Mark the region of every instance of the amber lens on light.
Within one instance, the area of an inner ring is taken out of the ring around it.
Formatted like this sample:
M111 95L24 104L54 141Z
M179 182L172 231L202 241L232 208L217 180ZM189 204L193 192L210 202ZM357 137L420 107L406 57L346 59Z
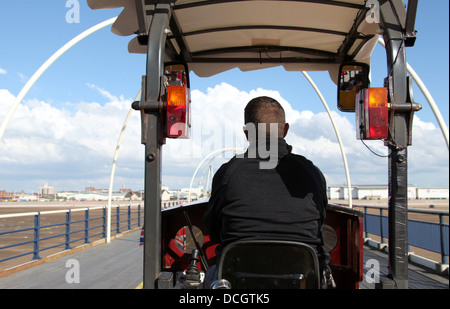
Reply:
M387 88L368 88L369 96L369 100L368 104L370 108L381 107L387 106Z
M186 88L183 86L170 86L168 87L168 91L167 98L168 96L167 105L170 106L186 106Z

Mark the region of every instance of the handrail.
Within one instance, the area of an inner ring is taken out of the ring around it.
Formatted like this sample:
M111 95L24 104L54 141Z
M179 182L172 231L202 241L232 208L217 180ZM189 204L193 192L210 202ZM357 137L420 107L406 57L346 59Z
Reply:
M32 254L32 260L42 259L39 255L40 252L57 247L64 246L64 250L70 250L72 243L84 240L84 244L88 244L91 238L101 235L104 240L106 237L106 215L107 217L106 206L102 207L87 207L71 209L52 210L0 215L0 219L8 219L29 216L34 216L34 226L24 228L15 230L0 231L0 236L26 232L33 232L32 240L9 244L4 246L0 246L0 250L29 244L33 244L33 249L29 251L20 253L15 255L0 259L1 262ZM122 229L132 230L136 225L138 229L143 224L143 211L140 204L136 206L137 211L131 211L132 204L127 205L118 205L115 216L116 220L116 226L114 229L118 235ZM41 224L41 217L46 215L55 214L62 214L66 214L66 219L60 222L44 225ZM55 226L59 226L66 231L59 234L42 237L41 231ZM59 243L53 244L42 249L39 242L53 238L59 238L64 239ZM72 220L72 213L85 211L84 219ZM103 210L101 216L95 217L90 217L90 211L94 210ZM79 224L84 222L84 227L74 231L70 226L77 223ZM84 232L85 236L75 239L70 235ZM89 222L100 219L101 222L94 226L90 226ZM101 229L99 233L93 234L88 233L94 229ZM127 212L120 212L120 207L127 207ZM125 220L122 216L126 216Z
M10 218L28 216L36 215L40 213L41 215L46 214L51 214L64 213L69 212L69 209L66 209L62 210L54 210L50 211L34 212L21 213L0 215L0 219L5 218ZM83 211L90 210L95 210L105 208L103 207L86 207L84 208L70 209L71 212Z
M449 245L449 225L444 223L444 216L449 216L449 211L445 210L410 208L407 212L434 215L439 216L439 223L434 223L425 221L413 220L408 220L408 245L438 253L441 255L441 265L448 265ZM369 238L369 234L380 236L382 246L385 246L385 238L388 238L388 230L387 218L383 212L389 207L378 205L354 205L355 208L364 208L364 216L363 220L364 232L367 238ZM379 215L369 214L367 209L379 209ZM439 239L436 238L438 234Z
M69 250L71 243L83 240L85 244L89 243L89 239L102 235L101 239L107 239L107 228L119 235L123 229L130 230L141 227L143 223L143 209L140 204L136 205L126 204L128 205L117 205L116 212L113 216L115 220L113 228L107 224L107 206L88 207L84 207L69 209L42 211L8 214L0 215L0 219L7 219L30 216L34 216L34 226L16 230L0 231L0 236L17 233L29 232L33 232L33 239L21 242L0 246L0 250L29 244L33 244L33 250L4 258L0 259L0 263L9 260L32 254L33 256L32 260L36 260L40 259L39 253L45 250L51 249L60 246L64 246L64 250ZM66 220L62 220L63 222L46 225L41 225L41 217L52 214L62 214L66 212ZM41 231L54 226L66 226L65 232L58 234L45 237L41 237ZM41 241L59 237L64 239L64 241L45 248L40 247ZM165 209L176 206L182 202L178 200L162 201L161 205L161 209ZM76 220L72 220L72 213L85 211L85 215L84 219ZM102 215L98 217L91 217L89 212L94 210L103 210ZM84 228L76 230L71 229L72 224L79 224L85 222ZM77 233L81 233L84 232L84 236L77 239L72 239L71 235ZM94 226L90 226L89 221L101 220L100 224ZM98 234L91 234L90 231L95 229L102 229ZM127 207L127 211L123 212L119 211L121 207ZM137 211L131 211L131 207L137 207Z
M434 214L438 215L440 214L449 216L449 211L447 210L428 209L418 208L408 208L408 212L418 213L427 214ZM362 208L381 209L388 209L388 206L376 205L354 205L355 208Z

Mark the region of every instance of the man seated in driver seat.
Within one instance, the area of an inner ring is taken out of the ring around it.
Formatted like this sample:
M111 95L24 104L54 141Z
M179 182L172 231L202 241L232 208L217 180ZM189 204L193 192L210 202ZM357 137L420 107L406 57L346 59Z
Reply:
M322 228L328 203L325 178L319 169L304 157L291 152L292 148L284 139L290 126L285 121L285 112L281 105L271 97L258 97L250 101L245 108L245 123L244 132L249 142L249 146L245 155L238 155L220 167L213 179L211 196L205 218L205 223L209 231L211 240L220 243L216 249L217 265L223 248L232 242L239 240L281 240L303 242L315 248L318 254L321 271L327 265L328 254L323 248ZM208 268L204 285L206 289L217 277L216 266Z

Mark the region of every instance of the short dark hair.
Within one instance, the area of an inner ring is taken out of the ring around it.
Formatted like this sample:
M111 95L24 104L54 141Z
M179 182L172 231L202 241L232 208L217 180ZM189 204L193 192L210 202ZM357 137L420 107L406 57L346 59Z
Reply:
M278 137L283 137L284 133L285 123L285 114L284 110L278 101L270 97L265 96L261 96L253 99L249 102L245 108L244 115L245 124L252 123L255 125L256 129L258 128L258 124L262 123L266 123L266 135L269 136L270 132L270 123L278 123Z

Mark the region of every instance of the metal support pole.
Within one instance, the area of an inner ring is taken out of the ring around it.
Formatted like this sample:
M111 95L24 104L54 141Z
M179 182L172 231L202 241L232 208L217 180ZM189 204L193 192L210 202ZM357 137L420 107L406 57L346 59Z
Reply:
M162 105L161 94L161 89L164 66L163 56L165 44L170 17L170 3L163 3L166 1L162 1L155 6L149 29L149 37L147 55L147 70L142 89L143 94L138 105L133 104L133 108L141 110L142 136L142 142L145 146L145 175L144 234L144 238L143 289L152 289L156 288L156 282L161 270L161 177L161 148L164 143L163 126L161 109Z
M413 113L396 110L397 107L413 102L408 102L407 69L405 47L405 27L406 13L401 0L381 0L380 5L381 27L386 48L388 76L386 80L389 91L389 100L391 104L389 131L390 138L387 144L389 151L389 268L389 275L398 289L408 289L408 224L407 217L408 213L407 206L407 147L410 142L410 123Z

